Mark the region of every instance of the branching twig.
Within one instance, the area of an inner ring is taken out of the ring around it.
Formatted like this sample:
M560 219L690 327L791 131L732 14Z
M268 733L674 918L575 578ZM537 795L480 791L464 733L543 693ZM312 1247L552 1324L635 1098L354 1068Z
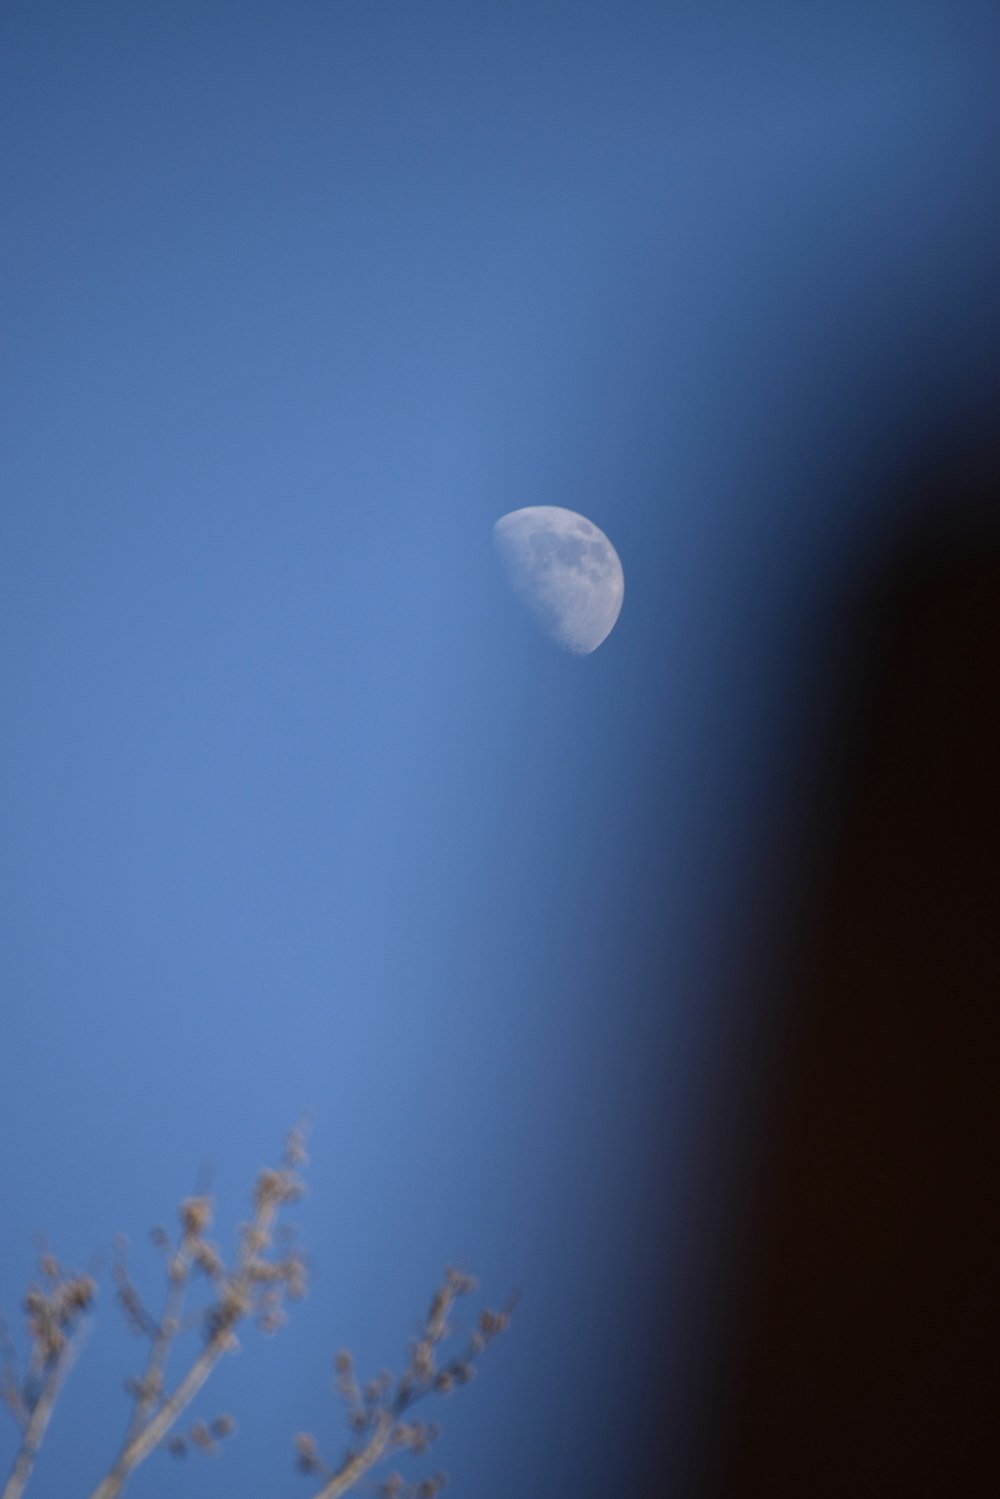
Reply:
M456 1298L475 1289L475 1280L457 1271L449 1269L433 1298L427 1319L411 1349L408 1366L393 1388L392 1376L386 1370L361 1393L357 1385L350 1354L342 1351L335 1361L338 1390L347 1407L352 1440L348 1453L338 1468L330 1469L321 1458L315 1438L303 1432L296 1440L299 1469L325 1480L312 1499L339 1499L394 1450L408 1449L421 1455L437 1437L436 1427L403 1419L417 1402L432 1393L446 1394L475 1378L475 1361L487 1345L508 1327L514 1300L500 1314L485 1310L465 1349L438 1367L437 1356L440 1345L449 1335L448 1317ZM403 1499L404 1494L417 1499L434 1499L446 1481L444 1473L411 1486L395 1473L379 1489L387 1499Z
M203 1237L211 1221L211 1201L205 1197L190 1198L181 1205L181 1240L168 1269L169 1285L162 1319L154 1326L145 1374L134 1387L135 1405L122 1448L111 1470L93 1492L90 1499L117 1499L133 1471L165 1440L224 1354L238 1347L235 1328L250 1315L267 1331L276 1330L281 1320L281 1294L296 1298L304 1293L304 1263L293 1253L280 1262L267 1258L280 1208L299 1199L303 1189L297 1167L306 1159L301 1129L291 1135L281 1168L260 1171L255 1185L253 1215L243 1230L235 1268L227 1273L216 1248ZM163 1396L166 1362L173 1342L180 1330L180 1310L193 1267L200 1267L212 1282L218 1294L204 1315L204 1347L171 1395ZM229 1417L217 1424L218 1435L233 1429ZM132 1311L135 1303L127 1296L125 1309Z
M32 1347L25 1379L19 1381L16 1354L4 1325L2 1341L4 1372L2 1397L23 1432L11 1472L0 1499L21 1499L48 1427L59 1391L82 1341L84 1319L97 1291L92 1277L65 1273L52 1256L47 1254L42 1257L42 1272L51 1283L48 1291L33 1285L24 1301Z
M257 1174L250 1221L242 1226L235 1263L227 1267L217 1246L207 1238L213 1207L207 1195L189 1198L180 1206L180 1229L174 1244L161 1229L153 1237L166 1256L167 1288L159 1320L147 1309L131 1280L121 1240L114 1272L118 1300L132 1329L150 1343L143 1374L128 1383L134 1402L119 1454L90 1499L118 1499L135 1469L161 1444L178 1457L193 1447L209 1453L236 1429L231 1415L195 1421L185 1433L177 1425L225 1353L237 1348L236 1328L251 1317L265 1333L276 1331L284 1321L283 1301L304 1295L307 1267L277 1221L283 1207L302 1196L299 1168L305 1161L303 1130L291 1134L280 1166ZM323 1462L314 1438L304 1434L296 1439L299 1469L322 1480L314 1499L340 1499L394 1451L426 1452L438 1434L433 1424L411 1419L411 1407L430 1393L446 1394L472 1380L480 1353L509 1323L511 1306L499 1313L485 1311L461 1353L441 1359L441 1347L451 1334L448 1320L456 1299L475 1289L473 1278L449 1269L432 1300L428 1315L411 1345L407 1366L397 1381L387 1370L360 1389L349 1353L336 1355L337 1388L347 1407L351 1440L338 1468ZM7 1326L0 1317L0 1401L8 1407L22 1435L14 1464L0 1499L22 1499L64 1380L78 1351L96 1287L91 1276L67 1273L47 1251L40 1260L43 1283L32 1287L24 1300L31 1348L23 1376ZM213 1297L200 1317L203 1345L171 1392L167 1388L167 1367L172 1349L191 1322L183 1309L188 1290L198 1274L206 1278ZM394 1472L376 1489L383 1499L434 1499L446 1482L443 1473L412 1485Z

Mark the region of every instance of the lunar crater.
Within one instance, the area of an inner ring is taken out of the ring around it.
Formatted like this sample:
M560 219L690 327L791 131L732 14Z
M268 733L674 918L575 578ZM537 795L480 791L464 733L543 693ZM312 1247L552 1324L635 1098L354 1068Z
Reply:
M545 633L559 646L577 655L590 654L605 640L618 619L624 596L624 574L618 554L605 534L587 518L558 506L533 506L510 512L495 523L493 537L498 559L510 587Z

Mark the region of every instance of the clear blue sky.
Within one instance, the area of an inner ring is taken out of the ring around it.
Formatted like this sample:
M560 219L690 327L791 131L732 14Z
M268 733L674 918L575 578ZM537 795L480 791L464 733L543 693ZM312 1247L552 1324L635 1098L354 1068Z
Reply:
M935 400L967 404L986 345L981 316L993 232L985 199L996 25L987 4L760 5L336 0L149 5L11 0L0 13L0 704L0 1113L3 1196L0 1301L11 1317L33 1269L33 1231L81 1266L124 1230L140 1245L211 1161L225 1242L254 1176L302 1110L314 1111L310 1196L300 1213L316 1283L278 1340L249 1336L198 1412L234 1411L242 1431L215 1463L153 1458L133 1483L136 1497L309 1494L291 1466L291 1435L308 1428L335 1454L343 1427L328 1385L331 1353L347 1342L367 1370L398 1361L442 1265L458 1259L481 1276L489 1300L523 1288L516 1329L485 1359L477 1385L437 1411L454 1493L486 1499L614 1491L615 1443L628 1433L628 1378L649 1296L667 1296L697 1175L704 1103L738 995L739 891L768 858L762 810L796 753L796 643L819 625L828 582L878 529L864 490L879 440ZM607 644L584 660L555 651L505 593L489 544L495 518L528 503L576 508L608 532L626 571L625 609ZM128 1411L120 1380L143 1351L119 1329L106 1276L97 1327L64 1397L36 1476L35 1499L87 1493L113 1455ZM663 1420L683 1433L688 1370L662 1349ZM139 1247L136 1268L156 1299L156 1268Z

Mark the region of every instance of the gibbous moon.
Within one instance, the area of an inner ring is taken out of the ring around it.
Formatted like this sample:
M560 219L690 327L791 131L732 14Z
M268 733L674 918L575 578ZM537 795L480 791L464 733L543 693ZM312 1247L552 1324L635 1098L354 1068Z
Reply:
M559 646L577 655L590 654L605 640L618 619L624 595L624 574L618 555L604 532L583 516L560 506L532 506L507 513L493 527L494 546L509 585L543 630Z

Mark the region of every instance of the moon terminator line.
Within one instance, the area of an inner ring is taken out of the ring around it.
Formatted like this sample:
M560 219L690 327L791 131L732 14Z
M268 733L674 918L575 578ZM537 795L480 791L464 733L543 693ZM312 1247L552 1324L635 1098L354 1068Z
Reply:
M513 511L500 518L493 527L493 539L499 562L512 590L545 633L560 647L576 655L591 654L608 637L618 618L624 597L624 574L618 554L606 535L591 521L576 512L557 506L530 506Z

